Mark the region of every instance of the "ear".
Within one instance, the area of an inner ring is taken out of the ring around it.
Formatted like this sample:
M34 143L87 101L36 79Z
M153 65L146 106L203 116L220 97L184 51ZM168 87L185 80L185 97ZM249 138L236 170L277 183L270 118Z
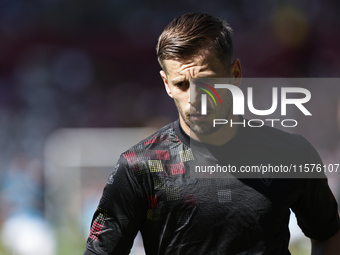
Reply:
M235 59L233 63L231 65L230 69L230 73L232 80L232 84L239 86L241 83L242 73L241 64L239 59Z
M160 72L160 74L161 76L164 84L165 86L166 91L169 96L169 97L173 98L171 91L169 87L169 86L166 74L162 69Z

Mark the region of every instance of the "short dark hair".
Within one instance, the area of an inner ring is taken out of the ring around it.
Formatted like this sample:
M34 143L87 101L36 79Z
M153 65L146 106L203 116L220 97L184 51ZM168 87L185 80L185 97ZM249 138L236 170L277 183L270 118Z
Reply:
M232 30L226 21L205 13L189 13L178 17L168 24L167 26L159 37L156 48L158 61L164 70L163 61L168 59L177 60L188 60L197 54L203 49L211 49L215 50L218 60L230 64L233 60Z

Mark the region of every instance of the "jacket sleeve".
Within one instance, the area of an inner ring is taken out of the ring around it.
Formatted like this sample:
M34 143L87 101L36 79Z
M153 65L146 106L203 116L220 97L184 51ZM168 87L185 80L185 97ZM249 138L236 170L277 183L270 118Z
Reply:
M131 248L135 237L143 222L146 216L147 205L142 195L133 171L131 171L127 162L123 156L121 156L115 168L111 174L105 187L97 209L93 216L90 233L86 245L86 249L83 255L102 254L129 254Z

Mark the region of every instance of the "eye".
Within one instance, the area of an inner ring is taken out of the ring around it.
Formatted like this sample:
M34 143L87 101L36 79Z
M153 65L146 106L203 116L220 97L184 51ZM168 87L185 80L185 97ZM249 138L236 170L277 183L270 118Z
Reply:
M189 82L185 81L181 82L179 82L175 84L175 86L181 89L185 89L189 87Z

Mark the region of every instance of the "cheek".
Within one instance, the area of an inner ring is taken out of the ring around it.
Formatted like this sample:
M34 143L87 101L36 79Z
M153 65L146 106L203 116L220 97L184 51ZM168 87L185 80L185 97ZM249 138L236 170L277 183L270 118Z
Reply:
M230 91L229 90L225 90L220 92L219 91L219 95L220 95L223 106L226 105L228 105L232 103L232 95Z
M190 107L189 101L187 96L183 95L175 97L174 98L175 103L177 107L177 108L185 111L191 108Z
M189 92L185 91L185 92L178 89L176 89L172 91L174 97L177 101L178 102L182 104L188 103L189 99Z

